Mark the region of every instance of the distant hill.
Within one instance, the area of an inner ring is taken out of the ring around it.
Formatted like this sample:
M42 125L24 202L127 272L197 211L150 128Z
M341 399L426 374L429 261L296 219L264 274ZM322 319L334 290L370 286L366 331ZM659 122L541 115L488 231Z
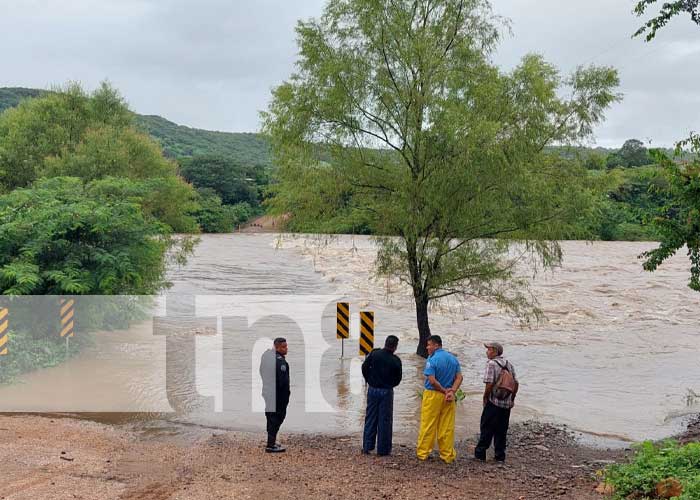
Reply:
M7 109L18 105L21 100L27 98L34 98L43 95L46 91L36 89L20 88L14 88L10 87L8 88L0 88L0 113Z
M272 166L270 145L260 133L229 133L192 128L174 123L160 116L135 114L137 126L160 142L166 155L173 158L185 158L197 155L212 154L235 158L243 164L267 168ZM46 93L45 90L10 87L0 89L0 113L6 109L17 105L22 99L38 97ZM597 147L566 147L552 146L547 148L548 152L557 153L566 158L584 158L593 153L606 157L618 149ZM680 159L688 160L694 156L685 153ZM673 150L669 148L663 149L669 156L673 156Z
M177 158L190 157L195 155L212 154L226 156L235 158L244 164L263 167L271 167L271 154L269 145L262 135L254 133L234 133L211 131L182 126L156 115L142 115L136 114L136 125L161 143L165 154L170 157ZM0 113L7 109L18 105L22 99L38 97L48 92L44 90L8 87L10 88L0 88Z
M172 157L190 157L195 155L212 154L235 157L240 161L247 164L266 167L271 166L271 154L269 144L260 134L252 133L232 133L202 130L176 124L162 117L155 115L137 115L136 120L138 126L157 140L162 144L165 154Z

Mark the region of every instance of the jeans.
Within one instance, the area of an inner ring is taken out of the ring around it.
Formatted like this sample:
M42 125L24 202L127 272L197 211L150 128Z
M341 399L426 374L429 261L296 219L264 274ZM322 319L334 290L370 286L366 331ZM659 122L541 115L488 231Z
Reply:
M493 439L495 454L495 459L499 461L504 461L506 456L507 436L510 414L511 410L498 407L489 402L484 408L482 413L480 426L481 430L480 438L475 450L475 457L484 460L486 457L486 451L490 446Z
M367 405L365 423L363 437L363 450L366 454L375 449L375 441L378 455L390 455L392 447L393 411L393 389L386 389L376 388L369 386L367 393Z

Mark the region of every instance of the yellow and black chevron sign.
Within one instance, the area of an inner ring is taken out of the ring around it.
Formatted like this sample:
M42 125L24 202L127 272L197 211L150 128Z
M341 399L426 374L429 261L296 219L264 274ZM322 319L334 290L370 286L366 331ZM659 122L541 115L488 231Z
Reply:
M61 329L60 334L61 338L69 338L74 336L74 323L75 301L74 299L60 299L60 319Z
M6 308L0 307L0 355L8 355L8 348L7 346L8 340L9 310Z
M345 302L338 302L337 305L337 320L336 335L337 339L345 339L349 338L349 303Z
M359 352L360 355L367 355L372 351L374 344L374 312L362 311L360 314L360 329Z

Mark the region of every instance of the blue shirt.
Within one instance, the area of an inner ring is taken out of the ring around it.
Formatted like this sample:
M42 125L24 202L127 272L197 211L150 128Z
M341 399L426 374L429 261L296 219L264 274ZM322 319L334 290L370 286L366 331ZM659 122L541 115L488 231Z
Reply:
M452 354L442 349L437 349L427 360L424 371L426 377L425 384L425 390L436 390L430 383L427 377L433 375L439 384L445 389L450 388L453 384L457 374L461 372L460 364L456 357Z

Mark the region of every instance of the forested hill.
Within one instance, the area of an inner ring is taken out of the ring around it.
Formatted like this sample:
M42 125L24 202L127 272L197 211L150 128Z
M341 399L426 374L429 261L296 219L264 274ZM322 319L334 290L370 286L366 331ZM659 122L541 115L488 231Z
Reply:
M142 115L136 114L136 121L138 126L160 142L166 155L175 158L180 158L201 155L212 155L233 157L242 164L253 166L267 167L271 166L271 155L268 143L260 134L250 133L234 133L211 131L181 126L157 115ZM41 96L47 91L37 89L19 88L0 88L0 113L6 109L15 106L23 99Z
M210 154L235 157L243 164L266 167L271 165L271 160L269 144L260 134L252 133L234 133L203 130L176 124L162 117L155 115L137 115L137 125L161 143L166 155L174 157L187 157Z
M16 106L22 99L38 97L44 94L46 91L36 89L20 88L11 88L13 87L6 88L0 87L0 113L2 113L5 109Z

